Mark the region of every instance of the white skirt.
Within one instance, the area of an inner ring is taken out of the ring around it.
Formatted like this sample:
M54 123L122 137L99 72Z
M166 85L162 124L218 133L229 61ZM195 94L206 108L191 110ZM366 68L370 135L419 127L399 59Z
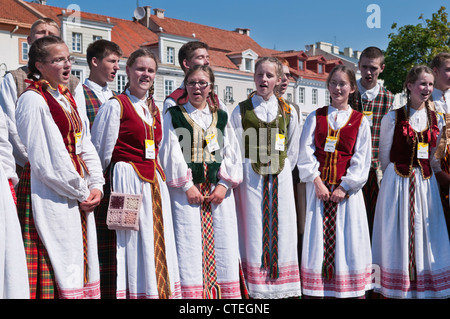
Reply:
M171 195L173 216L178 257L181 282L182 299L201 299L203 290L202 234L201 229L201 209L200 204L196 205L189 205L186 194L181 188L168 187ZM223 201L220 205L211 204L212 211L214 235L215 249L217 280L221 290L221 298L226 299L236 299L241 298L239 275L239 266L240 260L239 256L237 226L236 212L233 191L229 189Z
M384 173L376 208L373 235L373 262L379 269L376 279L377 285L374 290L390 298L450 298L450 245L437 182L434 175L429 179L423 179L419 169L415 169L416 180L415 203L415 225L414 230L415 242L416 281L410 281L409 276L409 198L409 179L400 177L394 170L394 166L391 162Z
M361 190L339 203L336 218L335 272L333 278L329 280L323 279L322 270L324 250L323 229L323 201L317 199L313 183L306 183L306 194L307 202L305 227L303 240L301 273L302 281L302 293L309 296L320 297L352 298L364 296L366 291L372 288L371 282L372 260L371 255L370 238L365 207L363 196Z
M264 178L254 172L249 161L245 159L243 166L243 181L235 190L236 203L238 218L240 248L243 270L250 298L285 298L301 296L301 287L298 261L297 238L297 221L291 169L288 160L286 160L284 169L278 176L278 258L279 278L271 280L269 271L261 268L261 261L263 241L263 186ZM272 189L272 179L270 179L269 189Z
M141 181L131 165L124 162L119 162L114 165L113 180L113 191L122 193L137 194L143 192L143 200L139 219L139 231L127 230L116 230L117 242L117 298L144 299L158 299L158 294L155 268L153 226L152 196L151 183L145 182L142 190ZM169 193L166 184L157 172L157 177L161 192L166 255L172 298L181 298L177 257L176 252Z

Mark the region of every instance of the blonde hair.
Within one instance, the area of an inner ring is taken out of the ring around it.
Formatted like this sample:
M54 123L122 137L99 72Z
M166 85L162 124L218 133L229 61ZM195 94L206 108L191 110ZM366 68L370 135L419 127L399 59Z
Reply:
M60 28L58 24L53 19L49 18L40 18L33 23L30 30L30 34L34 34L36 27L42 24L46 24L55 27L60 33Z

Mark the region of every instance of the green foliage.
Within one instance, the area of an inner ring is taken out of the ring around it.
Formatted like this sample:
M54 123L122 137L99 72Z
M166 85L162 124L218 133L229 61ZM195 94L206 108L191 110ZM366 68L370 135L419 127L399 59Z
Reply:
M447 18L446 8L442 6L437 13L432 14L432 18L424 20L423 15L418 18L423 22L416 25L407 25L397 28L396 22L390 27L398 32L389 34L390 41L385 53L385 61L386 67L381 76L384 80L385 85L393 94L403 92L403 83L409 70L415 65L426 64L428 65L432 59L437 53L445 51L450 52L450 23Z

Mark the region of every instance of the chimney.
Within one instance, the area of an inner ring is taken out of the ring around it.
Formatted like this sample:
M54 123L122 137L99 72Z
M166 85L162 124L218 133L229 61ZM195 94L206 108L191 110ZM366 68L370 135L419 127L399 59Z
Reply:
M250 36L250 29L246 28L236 28L235 31L236 32L240 34L241 34L245 35Z
M164 14L165 10L163 9L155 8L154 11L154 16L155 14L158 18L163 19L164 19Z
M348 48L344 48L344 55L349 57L353 57L353 49L349 47Z
M338 46L334 46L333 44L332 49L332 53L337 54L341 53L339 51L339 47Z

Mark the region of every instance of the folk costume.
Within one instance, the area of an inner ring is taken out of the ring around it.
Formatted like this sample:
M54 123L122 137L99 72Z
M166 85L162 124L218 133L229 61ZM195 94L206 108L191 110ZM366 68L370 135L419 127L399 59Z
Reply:
M95 119L92 129L92 140L99 154L105 174L109 181L108 187L115 192L129 194L142 194L143 198L139 214L139 230L115 230L116 244L110 248L110 253L116 258L116 265L108 264L108 271L116 272L116 297L120 299L124 298L137 299L162 299L177 298L181 296L178 270L169 193L165 181L165 175L158 161L159 144L162 138L162 125L159 112L154 102L150 110L145 100L140 100L127 91L112 98L101 107ZM102 221L106 223L107 206L110 194L106 194L99 214L103 214Z
M236 133L243 159L243 182L235 189L235 193L241 256L243 271L250 298L284 298L301 296L301 290L297 248L297 232L296 213L292 177L292 171L297 161L299 133L298 116L294 108L289 107L284 100L273 95L266 102L260 95L255 95L240 103L232 112L231 123Z
M30 298L100 298L99 270L94 215L90 212L81 211L79 204L88 198L92 189L102 190L104 181L98 156L89 138L88 130L83 121L83 115L78 113L77 106L69 90L61 85L53 89L45 80L32 83L17 101L16 120L19 136L27 150L29 160L25 167L18 185L18 208L27 257L30 285Z
M369 176L367 182L362 188L365 202L370 234L372 233L374 213L380 184L382 177L382 173L380 168L379 155L380 128L381 120L386 113L392 109L394 97L392 93L379 84L377 84L373 89L368 90L363 87L360 80L357 80L358 90L357 97L355 105L351 105L353 109L357 110L365 115L369 122L371 131L372 141L372 158L370 166Z
M307 205L301 271L303 295L318 297L354 298L364 296L366 291L371 289L371 262L370 239L363 195L361 190L367 179L371 158L370 127L363 115L349 107L345 110L339 110L330 105L317 109L308 116L304 125L300 141L301 149L299 155L298 166L301 180L306 182ZM330 200L325 202L317 198L313 181L319 176L331 192L340 185L344 188L348 196L342 201L336 204Z
M0 112L0 187L1 191L0 196L0 292L0 299L28 299L30 294L26 258L19 220L17 214L16 204L17 200L14 187L18 182L16 171L15 162L12 153L12 147L8 139L8 131L6 119L1 109Z
M432 95L433 100L435 109L436 112L443 117L445 127L442 132L440 142L437 149L435 154L436 158L440 160L441 164L441 168L443 172L450 174L450 104L450 90L447 90L444 92L436 88L434 88ZM450 206L449 187L444 187L439 185L440 192L441 198L442 203L447 226L447 230L450 235Z
M207 105L202 111L197 109L188 101L186 104L170 107L164 117L165 128L163 145L160 154L162 163L166 173L171 198L181 282L182 298L207 299L234 299L241 298L239 268L240 263L235 202L233 190L242 180L242 170L239 146L232 130L226 128L228 120L227 112L220 110L212 113ZM222 203L215 204L205 201L201 204L189 204L185 191L196 185L206 198L220 184L228 190Z
M440 163L433 155L439 139L439 133L443 125L442 118L426 108L416 110L403 107L387 114L382 120L380 140L380 160L384 175L377 203L372 241L373 264L379 266L379 273L375 275L381 280L379 286L374 290L389 298L450 298L450 246L437 183L433 171L440 171Z
M85 100L85 104L86 112L89 122L91 130L95 118L101 105L108 101L111 97L117 94L109 88L108 85L102 86L88 79L87 78L81 86L77 87L76 94L84 96Z
M28 161L26 149L20 140L18 133L15 117L16 106L17 100L22 93L30 84L26 82L28 71L28 66L24 66L15 70L8 72L3 79L0 85L0 104L4 112L8 122L9 139L13 147L13 154L18 166L18 171L19 175L23 167ZM76 94L75 93L76 88L81 87L78 78L71 76L68 88L74 97L79 111L84 103L84 96Z

